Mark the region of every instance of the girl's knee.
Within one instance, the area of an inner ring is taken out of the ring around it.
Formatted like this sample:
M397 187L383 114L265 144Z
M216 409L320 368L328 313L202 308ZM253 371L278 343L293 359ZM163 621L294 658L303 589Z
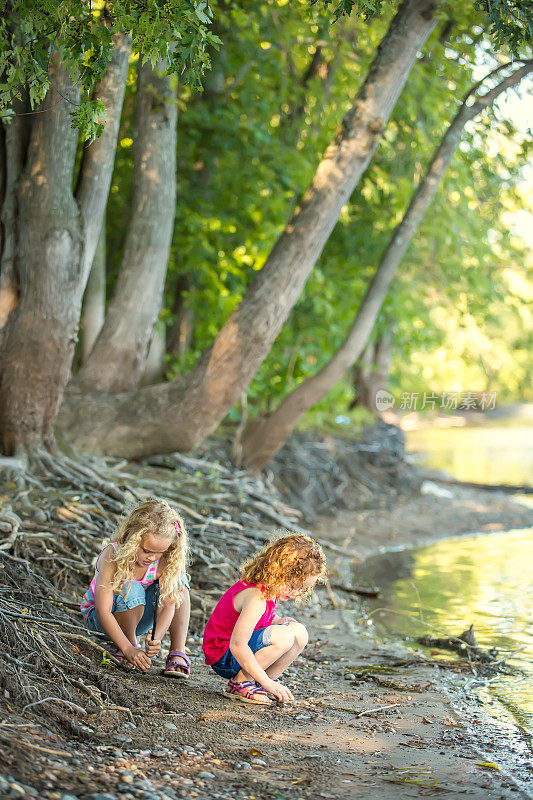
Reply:
M295 634L293 630L291 630L292 626L274 625L272 628L270 639L270 643L279 647L285 651L291 649L295 642Z
M302 623L294 622L288 628L293 632L294 636L294 641L297 646L302 649L307 645L309 637L306 627Z

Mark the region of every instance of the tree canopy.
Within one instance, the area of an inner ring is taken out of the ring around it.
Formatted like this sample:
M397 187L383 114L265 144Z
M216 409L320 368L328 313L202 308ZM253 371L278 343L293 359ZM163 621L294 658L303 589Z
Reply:
M480 97L530 61L531 3L491 4L408 0L400 4L268 0L254 5L232 2L56 3L8 2L1 24L0 84L3 212L0 299L8 296L0 337L4 368L0 394L0 430L4 425L4 453L17 451L16 420L27 419L32 440L49 442L61 401L60 427L79 446L112 453L119 433L130 444L147 421L157 431L157 447L185 448L200 440L228 415L233 422L272 412L292 391L327 365L341 346L388 246L425 175L434 154L473 86ZM501 399L528 398L527 283L521 274L527 247L514 230L513 213L528 206L521 179L532 148L530 134L513 123L508 106L492 101L463 126L455 155L436 188L430 212L421 220L374 323L368 345L387 339L391 349L389 387L395 391L446 391L452 379L466 390L499 389ZM356 390L348 370L303 420L325 424L346 413ZM52 355L51 340L63 360L42 374L42 398L36 390L30 399L44 411L21 412L29 376ZM106 321L97 340L83 350L78 341L89 341L90 274L100 276L99 319ZM146 428L143 442L125 454L147 453L155 446ZM18 401L2 413L2 390Z

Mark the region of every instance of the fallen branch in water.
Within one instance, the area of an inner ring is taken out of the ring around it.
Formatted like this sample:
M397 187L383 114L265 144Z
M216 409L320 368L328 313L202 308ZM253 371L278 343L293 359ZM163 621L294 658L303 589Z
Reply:
M441 638L428 635L416 638L418 642L424 646L450 650L461 655L466 655L469 661L473 659L482 662L494 662L498 655L496 648L492 648L487 651L480 647L475 639L474 628L472 624L470 627L464 631L458 636L449 636Z

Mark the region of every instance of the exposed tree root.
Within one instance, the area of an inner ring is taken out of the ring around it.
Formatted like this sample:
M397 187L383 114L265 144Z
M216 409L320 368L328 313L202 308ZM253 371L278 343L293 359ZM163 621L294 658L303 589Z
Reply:
M273 519L285 528L295 528L299 513L286 505L270 486L215 461L189 458L178 453L163 465L149 467L112 459L80 458L76 460L61 453L52 454L41 450L25 458L5 460L0 469L11 476L0 510L0 688L5 700L31 717L45 718L78 737L97 740L98 736L84 721L84 715L114 711L130 716L131 694L114 675L118 663L109 653L102 670L103 645L87 631L77 605L93 573L93 564L105 538L111 535L119 519L132 503L156 495L165 498L184 515L190 534L195 582L194 595L198 622L202 622L212 604L209 587L219 586L221 573L228 580L235 578L237 565L268 537L265 529Z

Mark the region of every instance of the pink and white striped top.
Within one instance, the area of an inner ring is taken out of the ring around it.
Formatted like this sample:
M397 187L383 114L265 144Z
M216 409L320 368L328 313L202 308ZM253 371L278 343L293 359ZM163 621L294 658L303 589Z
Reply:
M95 565L95 574L87 591L83 597L80 609L85 619L86 619L91 609L95 607L95 589L98 570ZM145 589L149 586L156 580L160 558L149 565L143 578L139 581L134 581L140 583ZM119 545L115 542L109 542L117 552ZM106 548L104 548L99 555L96 564L98 560Z

